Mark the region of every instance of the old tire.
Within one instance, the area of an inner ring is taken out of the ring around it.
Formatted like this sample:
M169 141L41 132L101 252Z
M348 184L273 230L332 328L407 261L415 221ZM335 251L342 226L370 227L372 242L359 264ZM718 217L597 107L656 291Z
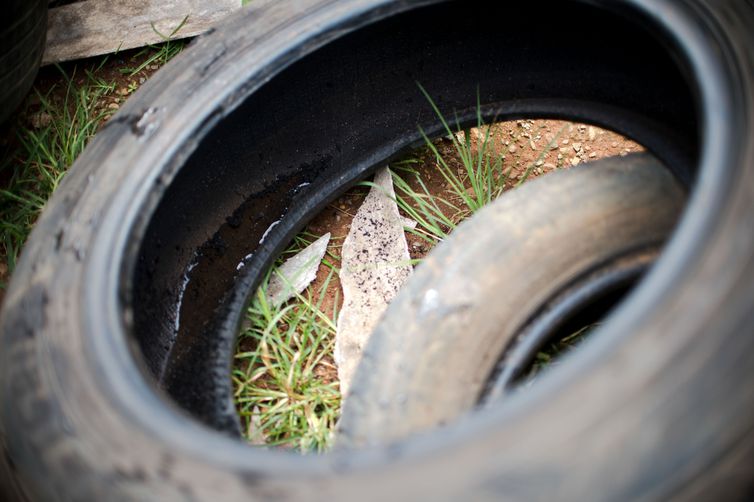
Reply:
M222 499L227 500L393 498L593 499L746 498L751 492L754 445L754 366L747 361L754 348L754 234L749 223L754 197L752 2L647 0L556 2L470 7L467 2L309 1L261 1L197 42L138 91L89 145L47 207L22 255L0 313L0 479L9 495L45 500ZM601 336L533 391L449 426L444 432L362 452L341 452L316 458L252 449L238 440L228 376L235 332L246 300L266 266L307 217L401 149L421 140L417 124L433 135L441 130L415 83L420 81L447 115L456 110L462 123L474 120L476 87L486 119L547 116L582 120L615 129L643 143L693 189L685 216L654 270L605 326ZM536 33L519 20L537 20Z
M21 102L32 85L41 61L45 45L47 24L47 0L10 0L9 4L5 5L0 28L0 123L5 121Z
M485 392L504 353L512 350L523 331L559 299L560 303L600 280L603 284L608 274L617 274L616 279L650 264L680 216L685 200L682 188L660 163L645 153L622 157L614 157L544 176L505 194L466 221L428 255L386 311L369 340L350 395L344 400L338 445L354 447L389 442L454 421L477 405ZM586 299L593 303L599 296L597 292Z

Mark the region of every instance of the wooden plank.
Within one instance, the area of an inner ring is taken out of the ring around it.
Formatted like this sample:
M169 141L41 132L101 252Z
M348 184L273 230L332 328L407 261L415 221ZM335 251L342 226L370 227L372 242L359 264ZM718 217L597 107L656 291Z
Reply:
M87 0L51 9L49 13L46 51L43 57L43 64L58 62L115 52L161 42L179 27L178 31L171 36L175 39L194 36L203 33L219 20L241 7L241 0Z

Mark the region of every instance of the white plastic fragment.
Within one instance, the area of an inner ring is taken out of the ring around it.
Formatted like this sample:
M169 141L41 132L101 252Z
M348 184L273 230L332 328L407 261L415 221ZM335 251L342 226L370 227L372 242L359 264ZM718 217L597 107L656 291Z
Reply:
M406 223L399 213L395 200L395 195L390 172L384 167L375 175L374 184L354 218L349 232L343 244L340 280L343 291L343 306L338 317L334 357L338 370L341 394L346 396L354 373L370 334L389 303L412 272L409 253L404 231Z
M408 217L402 216L401 217L401 222L404 229L415 229L417 225L417 221L414 220Z
M330 233L328 232L298 253L289 259L274 271L269 283L267 291L267 299L273 305L278 306L296 295L304 291L309 284L315 279L317 271L325 253L330 239Z

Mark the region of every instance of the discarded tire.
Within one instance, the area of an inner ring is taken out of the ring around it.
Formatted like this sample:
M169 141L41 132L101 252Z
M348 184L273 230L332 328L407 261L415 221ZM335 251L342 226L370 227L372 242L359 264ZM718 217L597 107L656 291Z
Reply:
M526 328L586 289L594 291L583 299L583 307L607 295L650 265L664 241L673 229L685 203L683 191L666 169L650 156L644 154L606 159L542 177L502 196L460 226L431 252L389 307L371 337L350 396L345 399L340 424L339 446L353 446L392 442L455 420L479 403L501 357L526 341Z
M52 499L281 498L433 498L589 499L747 498L752 490L754 367L747 359L754 346L754 231L749 223L754 188L752 3L738 0L539 2L536 6L363 0L289 3L255 0L247 11L192 45L135 94L86 149L53 197L25 249L4 302L0 359L0 479L8 498ZM417 124L433 135L441 128L415 85L418 80L443 110L468 124L474 118L477 87L486 120L526 116L576 119L618 130L643 144L693 188L686 214L655 268L604 327L601 336L531 392L474 415L437 433L361 452L341 452L316 458L253 449L239 441L227 375L242 305L268 263L307 219L343 190L419 138Z
M0 123L4 121L18 106L32 85L42 58L46 38L47 0L11 0L4 7L4 12L0 26Z

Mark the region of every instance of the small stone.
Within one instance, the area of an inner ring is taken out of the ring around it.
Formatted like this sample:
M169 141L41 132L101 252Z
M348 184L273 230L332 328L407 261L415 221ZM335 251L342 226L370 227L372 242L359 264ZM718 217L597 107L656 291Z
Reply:
M611 143L611 147L615 148L618 147L618 143L619 142L615 141Z
M29 117L29 119L33 128L38 129L48 126L52 120L52 116L48 113L44 112L40 112L34 114Z
M558 160L562 160L564 158L562 154L558 154L557 158Z
M563 140L562 140L561 144L566 145L570 144L569 143L569 139L565 139Z
M547 170L552 170L556 168L555 164L551 163L545 163L543 167Z
M540 166L539 168L536 168L537 175L538 174L540 175L543 174L543 170Z
M577 152L581 151L582 147L582 144L579 142L574 142L572 146L574 151Z
M126 96L130 93L129 92L127 88L122 88L118 90L117 93L122 96Z
M540 159L536 161L535 166L538 167L542 166L544 163L544 161Z
M109 109L115 110L119 109L119 106L121 106L117 103L111 103L106 107Z
M139 83L140 85L145 83L146 79L145 77L140 77L139 79Z
M591 150L591 146L587 145L584 145L583 149L587 151L590 151Z
M149 69L152 70L156 70L160 67L156 64L151 64L153 65L149 65Z
M588 129L588 137L590 141L592 141L596 138L597 132L595 128L590 126Z
M571 165L574 166L578 165L580 163L580 159L577 157L572 157L570 160Z
M517 148L515 144L511 144L509 147L509 152L511 153L515 153L517 150Z
M597 156L598 155L594 152L592 152L589 154L589 158L596 158Z

